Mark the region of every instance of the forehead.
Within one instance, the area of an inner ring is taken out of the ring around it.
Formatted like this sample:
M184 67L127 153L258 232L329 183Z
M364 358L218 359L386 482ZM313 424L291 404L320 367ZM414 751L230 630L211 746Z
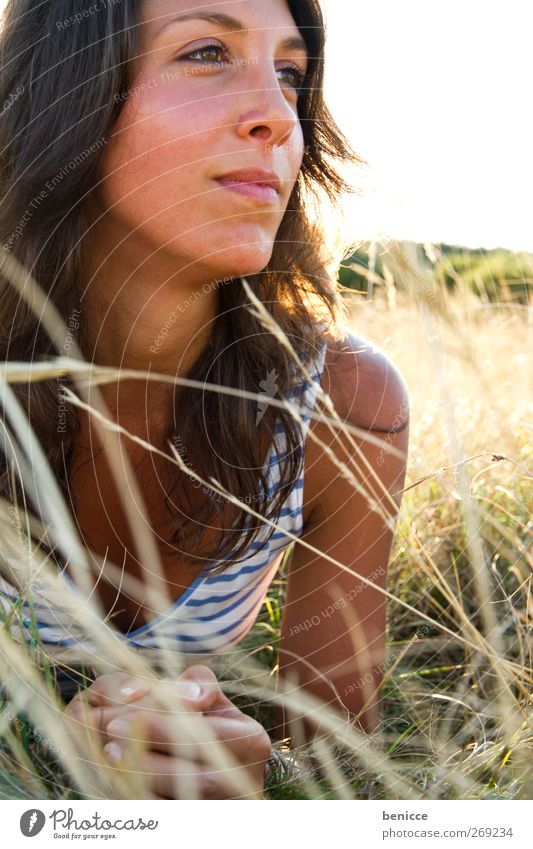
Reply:
M275 38L279 30L280 39L290 35L298 35L298 29L293 19L286 0L228 0L224 2L209 2L209 0L145 0L141 3L139 19L143 38L154 38L175 19L213 16L213 23L217 23L216 16L224 16L235 20L235 28L270 31ZM180 25L179 19L175 27Z

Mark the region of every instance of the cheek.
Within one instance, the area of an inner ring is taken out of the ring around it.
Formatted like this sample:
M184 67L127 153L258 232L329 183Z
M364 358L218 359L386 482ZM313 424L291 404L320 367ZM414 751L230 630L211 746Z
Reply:
M221 158L224 162L234 152L236 143L230 124L234 120L226 98L206 98L196 92L195 98L169 84L134 96L124 104L100 161L100 204L119 228L137 232L156 246L163 245L187 261L205 257L206 265L217 264L217 274L252 273L264 267L269 258L275 237L288 202L271 212L253 215L245 205L221 196L211 179ZM293 184L297 179L303 156L303 135L301 125L297 123L287 144L262 155L266 163Z
M302 165L304 154L304 139L302 126L299 122L294 128L289 142L285 148L275 150L274 163L279 162L279 158L285 158L285 167L281 166L279 170L283 171L287 169L287 161L291 172L295 182L297 178Z
M142 97L133 98L124 105L113 131L113 136L104 151L101 163L101 196L106 208L114 207L125 213L130 207L138 215L139 205L146 218L163 211L172 205L176 214L202 190L202 175L209 171L209 158L214 148L213 129L222 118L213 108L207 110L199 103L176 104L176 97L169 85Z

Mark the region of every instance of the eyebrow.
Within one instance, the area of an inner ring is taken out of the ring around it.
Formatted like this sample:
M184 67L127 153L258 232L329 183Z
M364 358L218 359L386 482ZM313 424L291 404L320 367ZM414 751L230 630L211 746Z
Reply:
M154 38L158 36L169 26L177 22L183 22L193 20L201 20L216 24L229 31L236 32L244 32L248 29L242 22L231 16L224 13L208 13L196 12L179 16L166 23L154 34ZM307 46L303 38L299 36L292 36L283 40L279 46L285 50L301 50L308 54Z

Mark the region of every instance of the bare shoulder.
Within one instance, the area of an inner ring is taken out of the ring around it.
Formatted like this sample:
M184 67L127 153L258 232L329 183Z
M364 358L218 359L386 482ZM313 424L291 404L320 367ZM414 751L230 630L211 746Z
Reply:
M408 419L408 393L405 381L398 368L387 355L371 342L348 330L342 340L332 340L328 345L324 371L321 384L323 389L330 397L339 416L348 423L378 430L391 431L405 425ZM401 424L396 424L398 417L402 418Z
M409 421L409 399L406 383L399 369L388 356L373 343L347 329L341 340L329 340L321 383L322 388L330 397L336 412L342 421L373 432L377 437L381 434L407 432ZM327 481L331 481L334 469L323 448L309 436L306 443L303 517L305 523L310 517L316 505L318 494L323 492ZM332 433L326 424L313 421L311 429L319 439L328 446L332 444Z

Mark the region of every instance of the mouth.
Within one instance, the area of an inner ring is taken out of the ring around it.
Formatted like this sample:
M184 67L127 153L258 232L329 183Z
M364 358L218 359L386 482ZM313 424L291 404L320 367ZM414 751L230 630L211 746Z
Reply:
M277 176L271 172L260 171L259 169L229 173L214 180L223 188L258 202L266 204L278 204L280 199L281 187L281 181Z

